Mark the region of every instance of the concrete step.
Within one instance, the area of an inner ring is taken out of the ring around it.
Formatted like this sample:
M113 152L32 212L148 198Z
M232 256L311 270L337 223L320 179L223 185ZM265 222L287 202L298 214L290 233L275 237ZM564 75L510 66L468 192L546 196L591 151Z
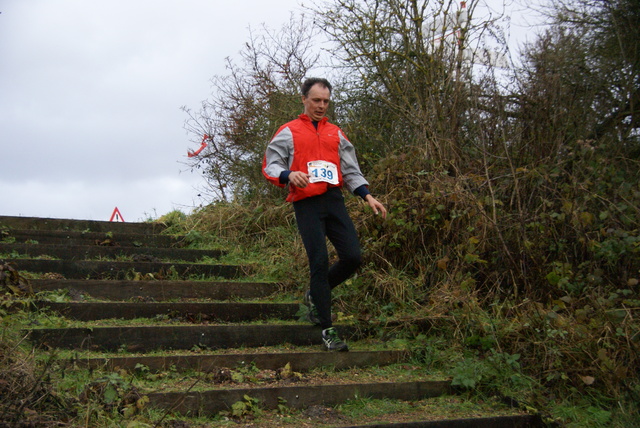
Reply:
M127 233L156 234L161 232L165 229L164 225L155 222L151 223L134 223L67 219L47 218L12 216L0 216L0 228L39 230L62 230L96 232L100 232L104 233L111 232Z
M221 265L182 263L131 262L105 261L45 260L41 259L9 259L5 261L14 263L18 270L36 273L55 273L70 279L127 279L127 275L136 272L142 274L153 274L158 279L170 277L173 273L181 279L185 279L192 275L210 277L219 277L231 279L240 277L244 273L242 266L232 265Z
M246 282L236 282L222 281L218 282L204 281L173 281L169 280L155 281L63 279L35 279L30 281L35 292L63 290L69 290L70 295L78 297L85 295L98 299L104 299L118 301L128 301L134 298L145 301L164 301L182 299L204 299L219 300L242 299L255 299L269 296L278 291L278 285L274 283Z
M449 381L415 381L413 382L351 383L315 385L298 385L246 388L235 388L215 389L198 392L160 392L144 394L149 397L149 405L155 407L185 414L198 415L214 415L222 411L229 410L234 403L245 400L245 395L258 400L263 408L275 410L282 399L286 400L286 406L293 408L305 408L316 405L329 406L334 406L349 400L365 397L376 399L394 399L412 401L444 395L453 393Z
M149 405L170 412L200 416L216 415L223 411L229 411L234 403L246 401L246 396L258 400L260 407L264 409L276 409L284 402L287 407L301 409L317 406L335 406L350 400L355 400L363 398L401 400L410 402L454 394L449 381L426 381L372 383L357 382L334 384L308 385L285 384L269 387L215 389L193 392L159 392L146 394L149 398ZM538 415L517 415L452 419L438 419L438 415L424 415L425 419L421 421L359 425L352 425L351 428L363 427L394 428L416 428L420 427L439 428L536 428L545 426Z
M167 303L145 302L60 302L35 301L32 309L47 309L60 314L65 317L74 320L89 321L114 318L119 319L153 318L159 316L166 316L170 319L181 319L188 322L241 322L270 319L294 320L299 309L299 304L275 303Z
M128 246L133 247L175 247L179 248L185 246L185 240L184 236L131 233L114 233L56 230L0 229L0 239L6 243L29 243L68 245Z
M284 403L289 408L302 409L314 406L327 407L335 406L349 401L365 398L414 402L421 400L455 394L456 392L450 385L450 381L439 381L421 380L405 382L342 382L338 384L308 384L283 381L273 386L260 387L212 389L190 392L153 392L147 394L150 406L169 412L203 417L217 415L223 411L229 411L235 403L245 402L247 396L258 401L260 408L270 410L276 409ZM365 425L351 425L350 428L419 428L423 427L436 428L541 428L545 426L538 415L511 415L487 417L472 417L455 419L440 419L435 414L424 414L424 421L369 423ZM344 428L348 425L339 424Z
M161 258L153 249L161 247L182 247L182 239L155 235L164 229L161 225L11 217L0 216L0 239L10 246L0 246L0 252L23 252L31 257L44 247L60 260L13 259L20 271L60 274L68 279L38 279L30 281L36 292L66 289L72 299L81 300L89 296L114 302L36 302L37 307L48 307L69 317L87 321L105 317L114 318L154 317L160 315L193 317L200 323L196 325L142 325L100 326L94 321L87 327L63 328L31 328L23 330L30 341L38 348L58 348L113 353L113 355L70 360L74 364L97 370L123 368L133 371L141 364L156 372L176 367L180 370L211 371L225 367L233 368L252 363L261 369L276 370L290 363L293 370L301 372L324 366L333 366L338 369L395 364L407 357L402 351L353 351L346 353L321 352L321 333L318 327L288 322L257 322L250 324L211 324L211 320L233 322L264 317L288 320L294 319L299 304L181 302L155 303L159 301L186 299L230 300L263 298L278 292L278 284L217 281L158 280L133 281L121 279L134 272L168 275L171 266L180 278L195 275L235 278L243 274L242 267L204 264L100 261L78 261L98 254L102 257L114 257L120 250ZM150 399L149 405L172 412L195 415L214 415L248 396L258 399L263 408L276 408L283 398L289 407L300 408L315 405L333 406L358 397L406 400L410 401L453 393L449 381L431 382L427 381L399 382L390 379L386 382L369 383L348 381L330 384L281 383L265 387L210 389L196 392L174 391L145 393ZM467 419L367 426L474 427L541 427L532 416ZM364 334L354 326L337 325L340 335L351 344ZM295 350L294 346L317 347L318 351ZM159 350L172 350L162 355L144 355ZM80 245L66 252L56 247ZM172 254L166 257L186 260L186 257ZM277 350L259 349L264 346L276 347ZM109 251L87 247L110 247ZM252 351L236 348L257 348ZM142 354L127 356L126 352Z
M289 363L293 371L304 372L323 366L330 366L337 370L341 370L356 367L383 366L404 361L408 357L405 351L390 350L386 351L314 352L289 352L291 351L264 353L237 352L224 354L201 354L154 356L141 356L131 357L119 356L95 358L77 358L70 361L76 364L93 369L103 369L112 370L116 368L124 369L134 372L138 364L148 367L151 372L159 372L168 370L172 368L179 371L193 370L199 372L208 372L221 368L234 368L253 364L263 370L276 370L283 367Z
M252 324L248 325L136 326L69 328L40 328L24 330L30 341L38 346L56 348L101 351L105 352L123 350L130 352L148 352L156 350L166 350L191 349L195 347L206 349L224 349L242 347L276 346L286 344L305 346L322 344L320 328L310 325L284 324ZM357 338L357 330L350 326L336 326L344 340L352 340Z
M455 419L433 420L427 420L411 422L357 425L346 426L342 428L542 428L546 426L538 415L509 415L507 416L484 417Z
M59 259L72 260L86 260L100 258L135 257L142 257L148 260L158 259L169 260L198 261L205 257L218 258L225 253L220 250L205 250L170 248L151 248L87 245L69 245L35 244L17 243L9 244L0 242L0 253L16 253L21 256L36 258L42 256L48 256Z

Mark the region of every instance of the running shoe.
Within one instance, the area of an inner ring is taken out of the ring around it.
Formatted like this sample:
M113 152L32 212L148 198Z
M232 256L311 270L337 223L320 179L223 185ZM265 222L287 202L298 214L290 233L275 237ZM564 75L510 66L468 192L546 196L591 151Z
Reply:
M340 339L336 330L334 327L331 327L322 331L322 337L326 351L336 351L345 352L349 350L347 344Z
M305 292L303 303L307 306L308 310L306 317L309 322L315 325L320 325L321 323L316 306L314 304L309 290L307 290L306 294Z

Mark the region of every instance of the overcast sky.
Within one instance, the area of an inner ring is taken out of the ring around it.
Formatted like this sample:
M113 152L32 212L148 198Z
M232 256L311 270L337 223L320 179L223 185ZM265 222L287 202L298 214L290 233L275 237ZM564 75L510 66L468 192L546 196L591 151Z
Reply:
M249 28L258 29L264 24L278 30L292 13L301 11L300 0L0 0L0 215L108 220L117 206L125 221L140 221L161 216L175 209L188 213L196 206L210 202L197 197L203 185L202 176L191 172L184 163L188 150L196 150L200 144L192 142L183 127L186 116L180 109L181 105L196 109L210 93L211 76L226 74L225 57L236 58L248 38Z

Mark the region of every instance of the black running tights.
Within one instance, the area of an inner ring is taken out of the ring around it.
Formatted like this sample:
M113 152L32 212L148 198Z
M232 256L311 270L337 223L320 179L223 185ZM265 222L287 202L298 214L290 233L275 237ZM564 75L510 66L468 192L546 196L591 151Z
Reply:
M339 188L332 188L324 194L307 198L293 203L298 227L309 260L310 278L310 290L313 301L316 306L321 323L321 327L325 329L332 326L331 313L331 290L348 278L354 273L362 263L361 252L356 231L352 221L346 209L342 192ZM338 261L329 267L326 237L332 243L338 255Z

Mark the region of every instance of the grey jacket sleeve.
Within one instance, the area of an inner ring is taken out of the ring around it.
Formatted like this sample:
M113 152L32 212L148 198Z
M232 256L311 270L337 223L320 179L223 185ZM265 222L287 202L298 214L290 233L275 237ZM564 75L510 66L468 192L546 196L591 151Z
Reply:
M292 134L289 128L285 128L274 137L266 148L264 174L273 179L278 179L281 173L286 170L289 170L293 161L293 139Z
M340 130L340 142L339 149L342 177L344 184L349 192L354 192L354 190L363 185L367 185L369 184L363 175L358 164L354 146L351 143Z

